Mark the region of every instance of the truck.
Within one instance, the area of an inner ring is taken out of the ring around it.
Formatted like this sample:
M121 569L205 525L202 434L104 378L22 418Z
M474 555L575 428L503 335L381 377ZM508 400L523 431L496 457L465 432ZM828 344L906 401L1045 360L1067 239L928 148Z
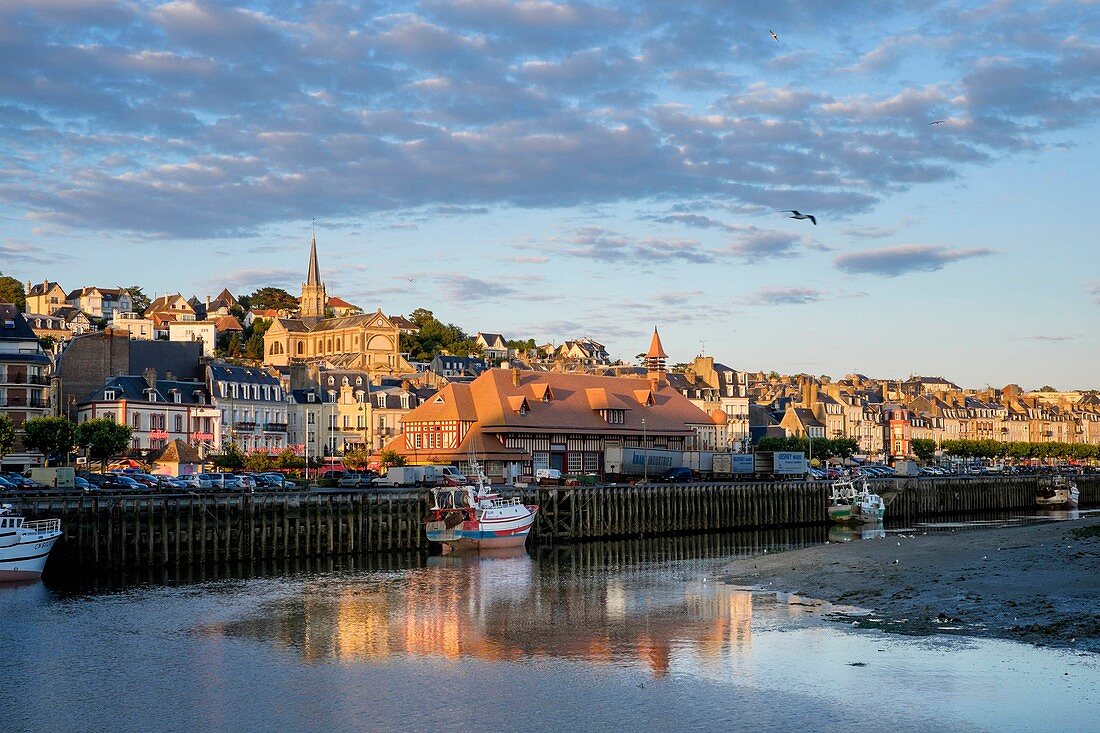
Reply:
M75 469L71 467L60 467L52 468L36 467L30 469L28 478L48 488L68 489L72 489L76 487L75 478Z
M639 478L647 475L652 479L664 474L668 469L684 466L684 451L654 448L645 449L641 448L610 446L605 449L604 462L605 472L610 476L619 476L633 478Z
M753 454L754 460L754 472L758 477L767 476L790 478L802 478L808 473L808 467L805 453L790 451L759 451Z
M752 454L729 453L721 452L714 454L712 462L714 477L721 478L753 476L754 471L754 462Z
M438 486L446 483L450 485L462 485L467 483L467 477L460 472L453 465L419 465L417 466L393 466L388 468L386 474L373 480L371 485L390 486Z

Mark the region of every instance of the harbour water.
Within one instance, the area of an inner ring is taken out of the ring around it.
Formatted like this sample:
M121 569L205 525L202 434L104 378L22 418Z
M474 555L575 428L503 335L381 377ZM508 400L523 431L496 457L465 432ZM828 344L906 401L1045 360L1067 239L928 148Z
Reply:
M414 731L817 730L849 725L864 730L1095 730L1100 684L1100 658L1070 650L1045 649L1009 642L944 636L912 637L853 627L830 616L839 609L794 595L757 593L716 580L732 555L781 550L782 541L656 539L643 544L604 543L491 556L410 557L365 565L349 562L167 583L47 581L0 589L0 705L5 712L4 731Z

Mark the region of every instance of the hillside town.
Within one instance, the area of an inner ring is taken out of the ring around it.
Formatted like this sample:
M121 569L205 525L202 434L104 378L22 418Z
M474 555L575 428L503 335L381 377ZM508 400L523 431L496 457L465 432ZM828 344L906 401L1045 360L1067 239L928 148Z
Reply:
M352 451L396 455L410 463L452 463L463 467L475 456L495 480L550 468L571 473L615 473L606 449L620 447L746 453L764 438L852 441L852 459L889 464L915 456L922 441L939 449L953 441L984 441L1010 445L1100 446L1100 392L1021 389L1016 385L970 391L941 376L882 378L850 373L841 377L742 370L704 353L671 365L656 327L634 362L614 361L600 342L583 334L559 344L513 339L485 329L471 336L422 309L406 316L358 306L330 294L324 282L314 235L299 298L273 287L240 298L225 288L214 297L164 293L148 298L140 288L82 286L68 290L55 281L25 284L23 303L0 303L0 411L14 426L15 443L0 460L6 472L42 465L48 457L24 447L19 435L27 419L58 415L79 423L105 418L132 428L130 456L148 461L184 455L201 462L232 447L243 454L292 455L308 460L338 459ZM1068 448L1061 455L1088 458L1092 453Z

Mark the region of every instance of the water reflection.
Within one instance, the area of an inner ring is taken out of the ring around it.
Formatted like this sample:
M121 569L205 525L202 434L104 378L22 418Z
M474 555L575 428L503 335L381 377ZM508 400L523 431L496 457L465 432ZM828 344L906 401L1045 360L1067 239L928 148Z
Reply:
M791 595L763 596L715 581L704 568L684 562L659 573L646 563L614 569L603 567L577 572L573 562L536 561L521 550L490 556L465 555L431 558L425 566L402 574L333 579L307 584L299 595L275 603L252 617L204 628L202 633L276 641L296 650L307 661L377 662L392 657L434 657L451 660L467 657L494 662L549 657L579 660L592 664L644 667L655 677L665 676L677 660L693 666L722 667L743 656L752 643L753 623L765 618L788 625L826 607Z
M856 540L864 540L885 538L886 531L882 522L854 526L834 525L829 528L828 536L829 542L846 542Z

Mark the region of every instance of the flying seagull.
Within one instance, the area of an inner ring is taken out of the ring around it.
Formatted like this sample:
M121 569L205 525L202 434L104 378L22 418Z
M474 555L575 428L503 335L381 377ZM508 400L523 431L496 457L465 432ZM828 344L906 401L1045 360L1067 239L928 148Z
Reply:
M931 125L937 125L946 122L946 120L937 120L929 122L928 124Z
M812 215L807 214L803 214L796 210L785 210L781 213L790 213L793 215L789 218L801 220L809 219L816 227L816 218Z
M769 30L769 32L772 38L777 42L779 41L779 37L778 36L773 30Z

